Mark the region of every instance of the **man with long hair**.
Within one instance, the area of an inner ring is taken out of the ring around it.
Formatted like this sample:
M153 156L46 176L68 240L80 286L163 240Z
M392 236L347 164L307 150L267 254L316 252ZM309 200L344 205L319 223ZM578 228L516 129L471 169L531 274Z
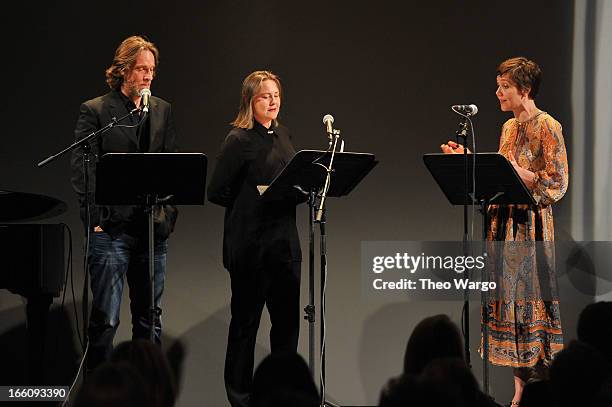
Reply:
M92 162L88 171L90 182L89 188L90 216L87 220L83 152L81 148L74 150L71 161L73 187L78 196L82 220L86 228L89 227L90 245L88 260L93 301L89 327L88 369L93 369L105 360L111 352L113 339L119 323L120 306L125 278L128 280L133 338L148 338L150 329L149 316L150 306L149 302L147 217L142 206L103 206L94 204L95 176L95 164L106 152L177 152L176 139L170 104L162 99L150 96L148 115L141 110L90 143ZM149 90L154 79L159 58L159 52L154 44L141 36L131 36L123 41L116 50L112 64L106 71L106 81L111 90L107 94L85 102L81 106L75 132L77 141L142 105L141 96L143 89ZM154 208L155 216L154 279L155 332L156 343L160 343L161 331L161 298L164 286L167 245L167 239L174 227L177 215L176 208L167 205Z

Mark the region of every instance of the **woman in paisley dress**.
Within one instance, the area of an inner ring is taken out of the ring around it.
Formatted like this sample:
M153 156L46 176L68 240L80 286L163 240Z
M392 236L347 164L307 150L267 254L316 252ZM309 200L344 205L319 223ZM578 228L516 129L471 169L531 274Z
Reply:
M544 378L554 355L563 348L563 340L558 297L556 291L554 252L554 233L552 205L563 197L568 187L568 167L566 150L560 123L536 106L535 101L541 80L541 70L536 63L523 57L515 57L502 62L497 69L497 96L502 111L512 112L514 117L505 122L502 128L498 153L507 158L532 194L537 205L490 205L488 210L489 224L487 240L506 242L501 248L503 255L497 257L498 296L489 299L486 306L488 359L494 365L513 367L515 391L511 405L518 406L525 382ZM450 141L440 147L444 153L463 153L463 146Z

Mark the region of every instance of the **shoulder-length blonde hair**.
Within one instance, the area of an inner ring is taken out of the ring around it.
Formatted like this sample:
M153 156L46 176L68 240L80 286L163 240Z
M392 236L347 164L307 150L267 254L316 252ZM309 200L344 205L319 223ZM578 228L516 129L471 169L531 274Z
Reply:
M124 79L124 75L134 66L138 53L142 50L148 50L154 55L156 67L159 60L159 52L155 45L142 36L132 36L125 39L116 49L114 58L110 67L105 70L106 81L110 88L116 90L120 89Z
M254 98L259 92L263 81L268 80L273 80L276 84L279 90L279 94L282 101L282 90L280 80L276 75L269 71L255 71L248 75L243 81L239 111L236 118L230 124L239 128L252 129L254 124L254 117L252 103ZM278 125L278 121L274 119L274 126Z

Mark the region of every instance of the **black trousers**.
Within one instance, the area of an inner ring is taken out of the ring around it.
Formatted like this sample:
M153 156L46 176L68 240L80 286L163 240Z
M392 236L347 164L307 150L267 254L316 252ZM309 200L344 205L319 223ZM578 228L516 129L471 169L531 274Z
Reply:
M232 296L231 301L231 315L225 364L225 385L228 398L232 406L248 406L252 383L256 339L264 304L267 306L271 321L270 342L271 351L297 351L300 319L300 284L301 262L293 262L275 263L269 262L260 266L252 265L249 269L230 270Z

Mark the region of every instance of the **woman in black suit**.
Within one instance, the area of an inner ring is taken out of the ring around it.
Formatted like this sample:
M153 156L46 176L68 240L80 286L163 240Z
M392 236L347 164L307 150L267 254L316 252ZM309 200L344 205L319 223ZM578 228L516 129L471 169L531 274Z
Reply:
M300 315L299 305L301 253L295 218L298 199L293 195L271 201L261 194L288 163L295 154L288 129L278 123L277 118L280 109L282 92L279 77L268 71L256 71L247 76L243 82L240 109L221 148L216 167L208 188L208 200L226 208L224 225L223 262L231 277L231 316L225 365L225 383L229 401L234 406L248 406L252 382L255 343L264 303L268 309L271 321L270 343L272 351L297 351Z

